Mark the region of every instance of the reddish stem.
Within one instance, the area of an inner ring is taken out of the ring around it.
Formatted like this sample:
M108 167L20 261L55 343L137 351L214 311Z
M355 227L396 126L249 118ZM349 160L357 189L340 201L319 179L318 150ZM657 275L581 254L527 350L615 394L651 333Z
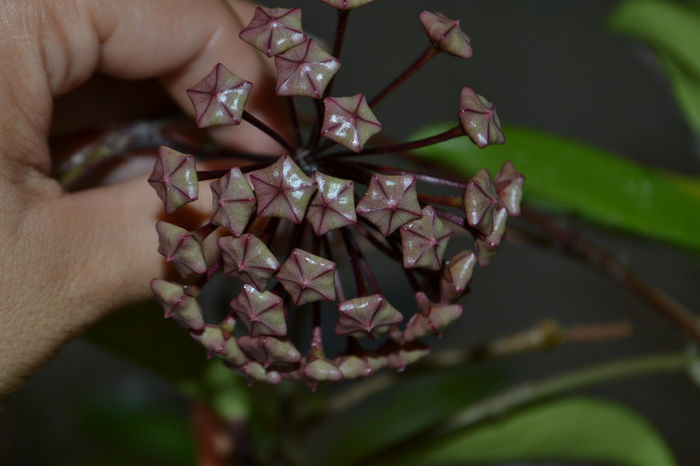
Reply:
M418 198L419 202L443 205L448 207L461 208L465 205L464 204L462 197L449 197L433 195L430 194L418 193Z
M324 155L323 157L338 157L361 156L390 153L406 152L435 144L462 136L464 133L460 125L456 126L441 133L418 140L394 145L375 147L368 149L364 149L358 153L350 151Z
M376 96L369 102L369 107L374 107L390 94L404 82L414 74L429 61L439 53L432 45L429 45L427 49L400 75L391 82Z
M294 153L295 151L293 147L278 133L269 126L245 110L243 113L243 119L260 130L266 134L274 140L290 153Z
M369 295L363 275L362 268L358 259L357 252L353 247L350 235L346 228L341 228L340 232L342 236L345 247L348 253L355 278L357 290L357 297Z
M419 172L404 169L400 168L362 162L355 162L354 165L363 168L387 174L406 175L414 176L417 180L438 186L451 187L461 189L466 189L467 183L460 181L447 179L436 177Z

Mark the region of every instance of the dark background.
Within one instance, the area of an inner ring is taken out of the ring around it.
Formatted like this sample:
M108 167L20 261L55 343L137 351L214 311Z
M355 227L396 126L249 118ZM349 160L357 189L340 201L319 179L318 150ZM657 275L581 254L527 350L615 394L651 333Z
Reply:
M443 55L437 58L376 109L387 133L402 138L428 122L454 119L461 86L469 85L495 103L503 123L527 126L574 138L650 165L699 174L698 141L687 126L652 55L644 46L606 31L605 19L618 3L613 1L529 1L379 0L352 13L335 94L350 95L361 91L371 96L425 48L425 37L416 15L425 7L459 19L471 38L475 56L467 62ZM513 381L531 379L607 359L683 348L689 341L646 303L593 270L550 251L519 244L506 244L489 267L479 271L472 294L464 300L465 316L450 328L441 345L457 346L520 330L550 316L567 325L629 319L635 326L634 336L625 340L568 346L546 353L524 356L502 362ZM95 464L98 453L119 447L96 444L75 410L83 399L110 397L186 411L186 403L166 382L79 340L67 346L56 359L7 399L0 415L0 464ZM700 464L697 435L700 412L700 392L684 375L664 375L611 382L585 392L619 402L644 414L662 432L682 465ZM700 264L697 254L593 227L580 226L587 236L615 251L627 265L696 311L700 302ZM335 28L335 12L315 0L268 2L267 6L302 6L305 29L329 40Z

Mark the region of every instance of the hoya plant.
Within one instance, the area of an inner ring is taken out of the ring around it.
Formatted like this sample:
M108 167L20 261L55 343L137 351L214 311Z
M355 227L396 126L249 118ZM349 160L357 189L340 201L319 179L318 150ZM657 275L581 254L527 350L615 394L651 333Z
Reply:
M256 85L236 63L217 63L186 91L195 113L194 121L156 120L121 128L89 150L96 160L146 150L155 154L149 183L163 204L163 216L153 227L159 243L157 251L170 266L169 274L149 282L159 310L151 303L135 310L143 340L157 340L164 351L146 354L138 349L138 338L125 343L123 335L136 331L132 320L116 317L93 332L94 340L130 356L169 379L192 400L199 464L512 464L516 462L570 461L642 466L679 464L659 433L637 413L605 399L562 396L588 386L642 374L685 372L698 379L698 362L696 349L610 360L597 366L569 368L566 372L512 387L506 386L486 364L493 360L575 344L586 345L630 336L635 320L559 323L557 315L514 333L506 324L499 336L468 345L459 336L460 318L475 326L491 309L470 308L470 294L510 241L551 248L621 284L676 327L684 339L700 342L700 322L696 314L632 270L612 252L580 233L563 213L574 214L585 221L698 251L700 202L697 178L644 169L600 150L542 132L503 125L488 91L466 80L454 90L444 122L420 121L421 111L414 112L419 131L400 141L383 129L397 116L382 110L385 99L405 98L406 84L439 61L456 66L473 58L472 38L458 19L430 9L415 11L412 34L423 39L408 61L383 83L371 73L369 91L340 79L353 59L347 55L347 32L363 27L358 19L382 0L322 0L314 6L335 18L334 34L324 38L304 29L302 8L291 6L258 6L239 38L268 59L276 71L275 94L288 102L287 127L272 126L245 106ZM679 98L692 118L698 103L684 97L698 85L697 62L682 43L659 41L659 52L675 75ZM639 20L666 14L688 30L694 29L683 13L648 1L622 6L613 18L616 27L650 40L666 37L654 27L635 28ZM270 153L232 151L211 141L209 129L249 124L279 147ZM182 222L182 214L202 197L212 198L207 220L193 227ZM171 458L187 464L191 437L170 448ZM499 282L498 293L514 293L513 277ZM691 86L683 69L695 74ZM432 99L430 86L421 90Z

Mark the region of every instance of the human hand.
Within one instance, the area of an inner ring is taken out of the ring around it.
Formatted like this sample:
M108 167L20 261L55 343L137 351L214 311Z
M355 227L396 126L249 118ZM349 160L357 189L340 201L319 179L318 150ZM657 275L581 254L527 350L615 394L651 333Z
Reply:
M54 98L75 89L97 72L121 79L134 80L158 77L175 101L191 114L185 89L203 78L218 61L240 71L243 78L256 83L247 107L274 125L279 116L261 84L268 78L269 64L236 36L253 13L253 4L230 0L231 7L218 0L120 0L64 0L56 3L37 0L5 0L0 9L0 99L4 106L0 118L0 272L0 397L19 385L29 374L56 354L60 347L112 310L150 296L148 281L163 274L154 225L163 208L144 176L116 185L67 194L49 175L52 164L48 143ZM241 150L268 152L279 148L263 138L251 126L243 125L219 136Z

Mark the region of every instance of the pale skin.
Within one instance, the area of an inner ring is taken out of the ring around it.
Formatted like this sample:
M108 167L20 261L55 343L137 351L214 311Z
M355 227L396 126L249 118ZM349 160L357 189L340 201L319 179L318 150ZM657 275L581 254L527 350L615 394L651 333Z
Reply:
M127 81L158 77L167 92L188 114L193 112L184 90L203 78L218 61L255 85L248 109L274 126L284 112L268 97L266 85L272 73L269 61L238 38L238 33L252 17L254 6L246 2L217 0L3 0L0 10L0 172L0 376L0 398L20 386L36 370L52 358L61 347L108 314L128 304L150 297L149 279L163 275L164 263L158 254L154 224L164 208L143 176L110 186L67 194L50 176L52 160L48 139L51 129L54 98L74 91L97 72ZM251 152L280 151L278 146L247 124L216 135L224 143Z

